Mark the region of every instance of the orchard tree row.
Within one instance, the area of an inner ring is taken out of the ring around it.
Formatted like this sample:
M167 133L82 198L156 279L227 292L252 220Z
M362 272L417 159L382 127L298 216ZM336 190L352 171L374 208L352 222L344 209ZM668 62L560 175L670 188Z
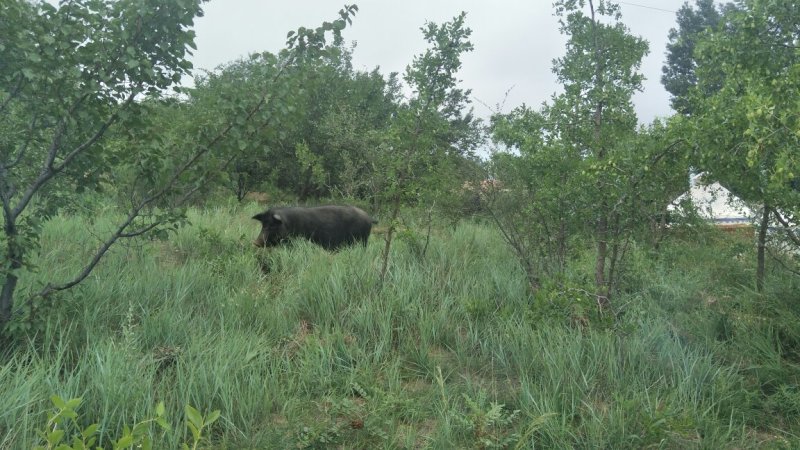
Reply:
M519 194L500 197L492 213L504 236L524 265L533 291L539 291L546 281L562 293L572 285L565 278L565 265L575 253L571 246L584 244L586 237L593 242L595 258L593 295L601 311L608 307L625 265L625 254L630 245L648 243L656 247L664 235L669 204L688 188L688 173L704 172L706 180L718 181L762 212L758 222L758 259L755 286L762 290L769 227L788 227L770 237L800 243L790 226L799 210L798 179L800 168L800 8L791 2L747 0L717 8L712 0L698 0L695 5L686 4L679 10L677 27L671 31L662 83L672 95L673 117L638 127L631 99L641 88L640 62L649 49L647 43L631 34L622 22L619 6L611 1L562 0L554 5L568 43L564 56L556 60L553 69L563 89L537 110L524 106L492 118L491 133L495 142L514 151L501 153L493 159L493 171Z
M184 224L184 208L226 191L241 201L248 192L286 193L302 201L336 197L361 200L384 212L387 229L380 280L386 276L392 240L404 205L433 206L486 178L499 179L478 199L519 259L533 293L570 288L593 297L600 311L611 309L630 245L658 245L666 234L668 204L687 189L689 171L702 172L760 208L756 286L763 287L768 224L790 225L800 205L797 177L800 134L800 7L781 0L744 0L719 8L710 0L683 6L671 36L662 82L671 94L675 116L640 127L630 99L643 88L640 66L649 44L626 29L617 3L603 0L560 0L553 5L568 45L552 69L563 88L538 109L525 106L494 115L487 131L472 114L469 90L460 87L457 76L463 54L473 50L464 13L443 24L427 23L421 30L429 48L410 62L404 74L356 71L342 34L359 9L346 5L332 21L288 33L285 49L257 54L196 75L194 88L178 87L181 78L192 73L189 57L194 46L193 20L202 14L202 0L76 0L57 4L12 0L0 4L0 200L2 204L0 326L23 329L37 302L83 281L117 241L140 236L168 237L168 232ZM42 222L91 198L114 203L121 218L75 277L17 289L21 272L31 270ZM591 282L569 279L567 266L589 244L594 255ZM503 149L485 163L473 155L487 136ZM798 245L800 240L789 230L779 235Z
M24 330L39 301L82 282L117 241L142 236L168 238L168 233L185 223L185 206L202 203L223 189L241 199L250 191L285 192L302 202L312 198L341 197L371 201L375 208L391 204L384 269L401 205L452 190L464 177L458 174L478 167L473 151L481 138L479 123L469 111L469 91L457 89L455 76L463 53L472 50L464 13L441 25L429 23L421 30L431 48L411 61L402 78L411 93L402 95L401 75L354 71L342 33L359 9L347 5L334 20L315 28L300 28L288 34L285 48L276 53L263 52L197 75L192 89L177 84L193 69L188 59L194 46L193 20L202 14L202 0L76 0L57 4L14 0L0 4L0 143L0 201L2 205L0 324L7 331ZM118 227L105 235L84 268L72 278L17 290L21 272L32 269L42 224L53 216L94 200L115 205L121 217Z

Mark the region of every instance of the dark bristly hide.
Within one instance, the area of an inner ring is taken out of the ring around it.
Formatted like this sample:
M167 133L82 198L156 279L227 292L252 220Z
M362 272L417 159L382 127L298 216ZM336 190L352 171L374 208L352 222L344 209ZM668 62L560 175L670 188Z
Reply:
M365 211L353 206L331 206L313 207L283 207L271 208L252 217L262 223L262 229L254 244L259 247L270 247L295 238L305 238L329 250L333 250L360 242L366 247L372 225L376 223Z

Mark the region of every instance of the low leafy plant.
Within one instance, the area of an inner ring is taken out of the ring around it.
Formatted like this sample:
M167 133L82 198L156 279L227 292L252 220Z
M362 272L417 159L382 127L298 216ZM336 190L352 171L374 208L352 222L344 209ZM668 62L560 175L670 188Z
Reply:
M48 419L44 429L36 431L44 443L34 447L34 450L83 450L102 447L96 445L100 429L98 423L90 424L81 430L78 412L82 398L73 398L66 401L54 394L51 398L54 410L48 413ZM151 433L151 426L155 423L164 432L170 432L172 428L166 418L164 402L160 402L156 407L155 416L139 421L131 427L125 425L119 438L111 440L111 448L115 450L134 449L149 450L153 448ZM192 435L192 445L184 443L182 448L196 450L203 439L203 431L209 428L220 416L220 411L216 410L204 416L189 404L185 406L186 424Z
M190 449L196 450L202 439L204 430L210 427L213 423L219 419L220 415L220 410L214 410L206 416L203 416L198 410L187 404L185 407L186 420L187 420L186 424L192 435L193 440L191 448L187 443L183 444L182 448L186 450Z
M322 403L318 404L319 412L312 423L304 423L296 433L296 447L301 448L328 448L333 445L340 445L344 443L360 448L380 448L392 441L388 430L392 429L392 421L399 418L411 408L411 402L376 387L368 390L357 383L352 383L352 396L341 398L326 397Z
M513 431L515 422L521 410L508 411L503 404L493 401L486 405L486 393L482 390L474 401L469 395L463 394L464 399L469 411L465 414L457 416L462 425L471 433L475 441L475 447L481 449L506 448L519 440L519 434Z

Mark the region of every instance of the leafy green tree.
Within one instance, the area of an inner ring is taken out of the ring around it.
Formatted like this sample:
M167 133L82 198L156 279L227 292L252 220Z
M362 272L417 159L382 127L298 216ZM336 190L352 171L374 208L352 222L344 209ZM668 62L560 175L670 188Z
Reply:
M244 135L220 141L214 155L217 170L212 178L206 177L208 191L220 186L230 189L240 201L248 191L253 190L273 174L273 168L280 165L274 149L288 138L289 130L301 118L301 110L296 106L303 92L302 79L296 75L299 63L293 59L294 54L288 51L280 55L263 52L224 65L195 79L196 86L188 91L188 100L179 106L187 119L175 124L185 140L191 141L192 137L209 129L222 129L227 123L236 118L241 121L256 104L259 99L253 93L266 94L265 101L246 123L240 122L238 128Z
M0 327L10 322L20 269L29 267L31 250L36 246L41 223L84 190L108 187L129 192L122 221L101 244L84 268L71 281L49 283L33 296L41 297L73 287L85 279L112 245L121 239L152 233L160 235L183 220L179 206L202 187L204 177L215 172L223 158L206 158L228 139L241 145L263 121L257 121L271 103L272 93L260 90L245 101L232 100L217 108L225 119L200 121L192 136L175 131L162 134L164 111L160 96L191 70L186 51L194 46L193 19L201 13L201 1L112 0L77 0L54 5L17 0L0 4L3 19L0 72L0 110L11 117L10 122L23 125L0 140L0 197L3 213L3 286L0 292ZM325 34L332 32L336 38L358 8L350 5L340 12L340 18L315 29L302 28L287 37L287 61L308 60L322 57L327 51ZM114 125L118 129L113 139L103 139Z
M560 279L568 259L583 236L590 236L595 246L595 296L601 310L609 306L611 293L615 289L626 251L632 239L653 236L648 232L664 219L667 205L686 185L687 147L669 131L675 128L658 122L638 130L631 100L633 93L641 89L642 76L637 70L647 50L646 42L629 34L620 21L618 6L610 2L599 2L563 1L556 3L556 12L560 19L562 32L568 36L566 56L555 60L554 71L564 89L537 112L524 106L504 115L495 115L492 120L493 139L518 152L518 156L503 155L495 160L495 172L509 184L510 193L499 198L508 204L498 203L492 213L505 238L520 258L534 292L543 286L545 278Z
M397 74L393 73L386 78L377 69L370 72L353 72L337 86L337 95L320 119L317 127L312 128L316 136L310 140L315 143L318 153L325 158L324 166L329 181L322 195L338 194L347 198L371 198L374 194L378 176L375 172L379 148L399 104L400 88L397 79Z
M405 202L416 202L423 193L440 189L444 180L450 180L455 161L475 148L480 139L480 132L471 111L464 113L469 102L469 90L460 89L455 75L461 66L461 55L474 49L468 39L472 32L465 24L466 13L462 13L451 21L442 24L428 23L422 30L425 39L431 47L415 58L411 65L407 67L404 78L413 92L413 96L399 107L389 129L378 158L376 176L380 176L383 181L380 191L390 208L388 229L385 242L381 279L385 279L388 267L390 249L400 212L401 205Z
M519 107L507 114L498 114L492 117L491 129L493 140L514 151L519 155L504 152L493 155L491 172L502 182L502 190L493 194L488 208L493 219L525 270L532 292L538 292L546 278L560 278L564 272L568 258L573 252L574 237L588 233L587 225L591 220L590 207L582 171L583 159L579 149L564 142L551 119L558 120L558 114L551 106L545 105L539 112L524 106Z
M349 196L363 195L371 190L365 188L374 154L397 104L397 91L393 86L393 74L387 80L376 70L369 72L354 71L351 62L351 51L339 43L329 47L323 58L286 60L293 55L286 53L275 55L264 53L227 64L197 79L195 88L190 91L185 111L200 117L182 123L189 133L196 133L194 123L202 123L207 116L227 117L228 113L217 110L234 98L243 100L251 97L254 91L272 92L271 108L265 108L252 128L247 140L235 140L221 144L220 155L226 155L218 182L232 190L241 201L247 192L267 185L292 193L301 199L344 193Z
M722 17L722 9L732 9L731 5L718 9L714 0L696 0L694 9L687 1L677 12L677 28L672 28L669 32L665 64L662 68L661 82L671 95L670 103L673 109L682 114L687 114L691 112L688 96L689 90L696 85L697 79L695 72L696 63L695 50L696 44L704 32L715 29L720 25Z
M188 48L194 47L193 19L201 13L201 1L174 2L82 0L63 2L57 7L44 2L34 4L20 0L13 0L2 3L0 15L3 19L0 55L0 111L20 127L4 138L0 156L0 199L3 211L3 287L0 293L0 327L11 319L12 303L20 270L27 265L29 252L36 244L41 222L54 212L62 199L55 188L96 188L110 169L124 155L111 151L100 151L99 143L109 128L120 122L137 120L138 106L135 98L144 95L157 95L177 81L192 68L187 59ZM148 226L136 227L133 214L121 226L118 236L142 234Z
M303 84L305 94L299 104L303 112L303 116L293 129L290 137L294 150L292 162L295 166L287 168L295 191L301 201L309 197L317 197L346 192L366 194L365 183L374 163L375 149L379 145L398 105L397 92L391 88L393 73L387 81L376 69L369 73L354 71L351 62L351 50L341 47L334 56L306 69Z
M658 121L649 126L622 135L611 151L613 160L602 175L596 161L564 137L569 133L574 119L555 102L535 112L524 106L504 115L496 115L491 119L493 139L519 154L500 153L493 156L492 172L503 182L503 190L497 192L489 209L504 238L516 254L527 274L532 291L537 292L543 285L563 281L568 261L574 256L585 236L594 234L598 210L597 193L592 187L600 175L607 188L610 246L608 280L618 279L621 263L631 240L651 241L656 248L664 235L667 208L673 199L687 188L688 147L682 139L676 137L676 129Z
M640 242L649 242L656 250L665 237L668 223L668 208L674 200L688 189L688 174L690 170L690 155L691 147L685 135L685 129L678 125L679 120L670 119L666 121L657 120L646 126L640 126L634 137L622 143L622 152L626 155L617 168L625 171L628 178L625 189L618 201L627 230L625 232Z
M622 215L617 206L627 187L629 177L617 170L627 154L619 151L620 144L629 140L634 134L637 121L631 101L634 92L641 90L642 76L638 71L642 59L648 50L647 42L630 34L620 20L619 6L611 2L600 1L596 9L592 0L587 1L561 1L556 3L556 12L560 16L561 32L569 36L566 55L556 60L554 70L565 91L554 99L551 114L555 119L556 133L570 151L581 156L587 166L585 186L592 193L593 233L596 246L595 280L598 304L603 308L609 304L610 289L613 284L617 259L620 255L619 225ZM603 16L611 22L606 24L599 16ZM587 5L589 14L583 12Z
M690 93L693 115L689 122L693 128L693 138L697 146L696 165L744 199L761 205L758 242L756 285L760 291L764 284L767 229L772 217L788 223L784 218L794 216L800 206L800 195L795 187L800 168L797 150L800 143L800 106L792 93L800 91L800 6L787 2L757 1L742 1L738 8L727 13L724 20L729 25L710 34L697 45L697 85ZM716 89L712 95L708 95L710 86ZM781 210L782 215L772 214Z

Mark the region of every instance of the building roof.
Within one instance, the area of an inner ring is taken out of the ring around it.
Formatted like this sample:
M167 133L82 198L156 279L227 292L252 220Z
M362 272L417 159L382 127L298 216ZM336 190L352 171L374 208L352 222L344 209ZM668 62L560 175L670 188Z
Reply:
M746 205L743 201L717 182L707 183L703 179L703 173L690 176L690 190L675 199L668 207L669 211L681 212L683 203L688 199L695 208L699 216L713 222L718 225L723 226L748 225L752 223L756 215L754 211Z

